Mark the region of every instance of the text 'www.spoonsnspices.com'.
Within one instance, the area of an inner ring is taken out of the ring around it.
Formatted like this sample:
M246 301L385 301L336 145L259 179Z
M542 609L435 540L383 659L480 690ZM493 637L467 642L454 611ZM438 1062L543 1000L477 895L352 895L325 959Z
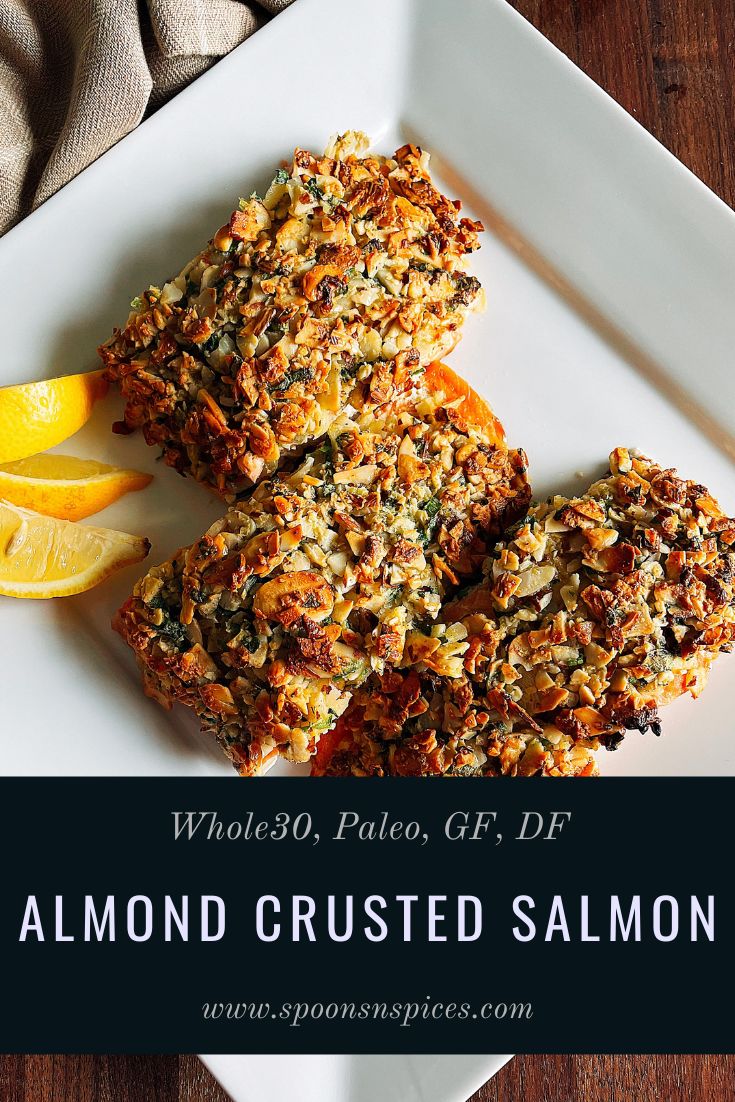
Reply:
M502 1020L509 1019L520 1021L529 1020L533 1017L533 1003L527 1002L507 1001L489 1002L475 1006L466 1002L439 1002L427 998L421 1001L389 1002L341 1002L299 1001L276 1004L265 1002L209 1002L202 1005L202 1016L206 1021L229 1020L255 1021L271 1020L293 1028L307 1022L320 1021L388 1022L404 1028L423 1022L434 1021Z

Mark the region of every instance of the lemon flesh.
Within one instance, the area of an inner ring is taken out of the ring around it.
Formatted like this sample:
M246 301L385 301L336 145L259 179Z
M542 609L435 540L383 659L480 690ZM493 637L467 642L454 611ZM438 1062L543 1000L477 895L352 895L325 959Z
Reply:
M26 510L0 500L0 595L37 599L71 595L90 589L112 573L125 566L142 560L147 555L150 545L148 539L99 527L81 525Z
M44 451L65 440L85 424L91 413L95 401L106 394L108 386L101 370L47 380L0 388L0 463L6 463Z
M122 469L95 461L64 455L40 454L0 465L0 498L21 507L62 519L80 520L102 510L127 492L141 490L151 482L152 476L137 471Z

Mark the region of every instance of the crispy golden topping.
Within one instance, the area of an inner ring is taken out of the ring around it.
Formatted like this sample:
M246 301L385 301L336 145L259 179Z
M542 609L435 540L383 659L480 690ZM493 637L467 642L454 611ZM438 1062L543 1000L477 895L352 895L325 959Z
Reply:
M626 728L658 727L657 706L687 692L698 695L705 683L711 662L720 650L730 650L735 636L735 590L733 585L735 526L701 485L682 479L648 459L618 447L610 456L610 472L579 499L554 498L534 508L497 548L486 566L493 616L504 644L502 654L489 665L487 676L534 715L554 710L556 725L577 737L593 737L614 748Z
M592 744L576 740L549 726L540 726L526 717L510 716L511 704L499 696L494 700L481 696L466 675L454 678L440 677L428 671L396 670L373 676L355 692L353 699L333 730L321 739L312 766L312 776L526 776L538 774L549 776L589 776L597 773Z
M242 774L256 772L278 752L298 762L310 757L321 734L334 725L354 690L372 670L382 673L405 661L446 676L460 676L466 644L463 629L435 624L444 598L477 573L500 529L526 511L529 495L523 452L509 451L489 409L475 405L482 415L479 424L470 424L464 395L446 400L452 374L442 368L442 389L432 394L420 390L412 403L335 417L323 442L306 453L298 466L261 483L195 543L146 575L119 614L115 625L137 654L150 694L166 702L181 701L198 712L205 728L214 731Z
M364 154L365 137L351 132L333 141L323 158L297 149L289 169L280 168L264 197L246 198L199 256L161 288L151 287L135 301L127 324L99 349L109 376L119 384L127 403L121 431L141 428L148 443L161 447L165 461L231 497L275 470L281 456L318 437L349 402L360 408L385 403L410 390L423 367L456 345L466 314L483 303L479 282L465 272L467 255L477 248L480 224L459 216L459 205L436 191L429 177L428 154L408 144L390 158Z
M696 696L704 686L711 663L720 651L729 651L735 638L735 521L725 516L705 487L682 479L646 458L619 448L610 455L610 472L579 498L554 497L532 509L495 547L484 568L487 579L442 609L447 632L463 631L466 642L461 676L437 676L427 661L423 672L395 670L374 676L359 690L332 737L320 747L315 772L370 774L538 773L590 773L594 748L615 749L628 729L659 731L658 708L686 692Z

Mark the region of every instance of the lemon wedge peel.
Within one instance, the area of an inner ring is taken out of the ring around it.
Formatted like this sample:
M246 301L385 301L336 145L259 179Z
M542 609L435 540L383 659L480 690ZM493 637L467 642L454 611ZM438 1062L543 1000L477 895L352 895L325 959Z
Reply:
M0 388L0 463L8 463L46 450L62 442L81 428L88 420L95 402L107 393L108 385L102 370Z
M99 527L82 525L27 510L0 500L0 594L13 597L39 599L72 595L90 589L121 568L141 561L148 553L151 545L146 538Z

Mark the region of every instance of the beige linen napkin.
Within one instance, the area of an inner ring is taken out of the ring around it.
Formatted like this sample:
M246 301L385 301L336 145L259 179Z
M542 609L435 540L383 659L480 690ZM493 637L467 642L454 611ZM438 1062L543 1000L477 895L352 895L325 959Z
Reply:
M38 205L133 128L150 112L250 35L270 16L286 8L293 0L259 0L248 4L237 0L43 0L0 0L0 234Z

